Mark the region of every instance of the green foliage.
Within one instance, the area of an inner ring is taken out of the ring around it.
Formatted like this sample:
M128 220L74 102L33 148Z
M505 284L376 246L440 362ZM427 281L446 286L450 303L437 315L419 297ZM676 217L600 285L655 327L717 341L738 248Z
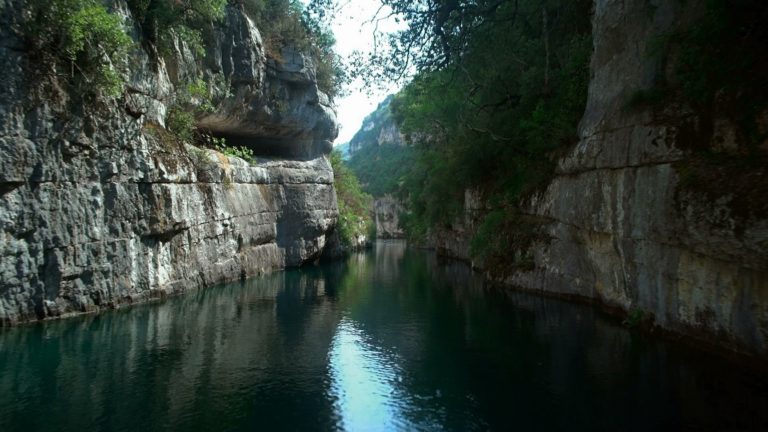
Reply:
M509 216L502 208L491 212L484 218L474 238L472 239L470 247L472 255L481 259L487 259L492 252L510 246L503 243L503 237L499 234L503 232Z
M198 57L203 57L205 54L205 44L203 36L200 30L194 29L184 25L177 25L172 30L162 33L159 42L159 49L163 54L167 54L171 52L171 32L175 33L175 34L179 40L185 42Z
M142 29L146 39L160 48L160 52L169 52L173 34L184 41L201 57L204 53L204 35L201 29L209 27L211 22L216 22L223 18L227 0L128 0L128 4L134 18Z
M196 147L189 147L188 154L193 166L197 169L198 176L202 176L206 172L210 170L216 164L211 158L208 152L204 149Z
M221 153L225 155L242 159L251 164L255 164L257 160L252 149L246 147L240 146L228 146L223 138L213 138L215 145L215 149Z
M340 215L338 225L339 232L342 243L349 248L354 244L354 239L361 236L370 235L371 232L375 232L375 227L371 216L373 197L363 192L357 179L353 173L344 163L340 152L334 151L331 155L331 161L334 172L334 185L336 190Z
M118 96L122 92L124 81L117 68L124 60L132 41L124 31L121 18L109 12L102 3L95 0L57 0L49 1L35 0L29 2L26 18L25 33L32 52L51 68L58 68L69 71L69 83L73 85L83 84L82 93L90 94L94 91L100 91L112 97Z
M585 106L588 78L588 63L591 52L591 0L550 1L521 0L517 1L479 1L468 7L464 2L445 3L446 7L466 8L464 15L445 17L444 31L449 32L448 22L474 23L471 28L451 29L452 34L426 36L427 48L435 54L433 58L421 57L418 74L392 102L393 115L417 153L402 178L403 194L408 197L410 214L403 221L410 237L424 236L426 228L451 224L462 211L465 187L481 190L491 206L500 210L490 213L482 224L472 251L479 257L495 253L497 242L534 238L525 232L510 232L516 207L521 198L545 184L553 172L555 155L577 142L577 126ZM425 28L422 16L410 20L407 38L419 38L416 30Z
M144 131L149 135L154 137L168 153L177 153L177 149L184 149L183 143L176 135L160 125L153 122L149 122L144 124Z
M660 63L670 65L658 76L654 87L634 94L629 105L657 107L665 106L675 102L681 102L692 108L705 124L712 121L712 116L716 106L719 113L728 117L739 126L740 140L744 147L754 147L768 138L768 131L759 128L759 117L768 97L768 58L765 54L768 29L765 25L765 18L768 14L768 3L762 0L704 0L702 14L691 25L668 34L657 40L650 54L657 57ZM702 150L712 139L711 134L695 138Z
M190 96L195 98L206 99L210 99L210 92L207 84L203 79L199 79L194 82L187 84L187 91Z
M170 108L166 118L166 124L168 129L184 142L189 143L193 142L195 135L195 119L192 113L177 106Z
M216 140L215 138L211 138L204 134L198 134L196 124L196 116L201 114L210 113L215 110L212 99L209 85L202 78L188 84L177 96L177 101L175 105L169 109L166 120L167 128L181 140L185 142L190 143L199 138L209 147L216 148L219 142L212 142L211 139Z
M197 79L197 80L187 85L186 93L181 96L182 101L189 104L194 104L197 112L204 113L210 113L216 110L213 104L211 91L208 84L203 79Z
M264 39L267 55L277 61L282 61L281 51L284 47L291 46L302 52L309 53L315 63L318 87L332 97L339 95L348 79L343 63L333 49L336 41L331 30L325 21L327 15L333 8L333 2L328 0L312 0L307 6L300 0L244 0L245 9L254 20Z
M521 215L513 208L498 208L488 213L481 222L479 227L470 245L470 252L474 258L481 260L483 267L498 276L505 276L512 272L519 270L530 270L534 268L534 259L530 251L533 244L537 242L543 243L550 240L550 236L543 230L543 226L534 217Z
M645 317L645 312L641 309L636 309L631 310L628 315L626 319L623 321L623 325L630 328L635 328L639 326L643 321Z
M408 172L410 164L415 154L414 148L402 146L381 146L375 145L365 147L354 153L348 162L349 167L359 179L365 192L377 197L387 194L398 194Z
M380 143L379 139L385 128L396 127L391 115L390 104L393 97L391 96L385 99L372 114L368 115L364 121L363 126L354 136L349 144L358 149L351 156L348 162L349 166L361 182L365 191L377 197L387 194L395 194L399 193L406 174L415 152L412 148L399 141Z

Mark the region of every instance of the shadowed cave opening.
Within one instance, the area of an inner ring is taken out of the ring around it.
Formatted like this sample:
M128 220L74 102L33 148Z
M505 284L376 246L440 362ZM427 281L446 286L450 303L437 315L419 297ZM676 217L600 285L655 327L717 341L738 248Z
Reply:
M283 137L262 137L250 135L216 132L212 130L211 135L217 138L222 138L226 140L226 145L230 147L244 147L252 150L255 157L273 159L285 159L300 160L313 158L318 155L313 150L312 140L300 137L295 138Z

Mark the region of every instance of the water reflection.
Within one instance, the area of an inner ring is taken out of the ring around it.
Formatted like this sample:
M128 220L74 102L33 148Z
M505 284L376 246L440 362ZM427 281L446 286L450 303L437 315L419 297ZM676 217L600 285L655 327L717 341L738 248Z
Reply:
M576 430L735 429L768 430L768 391L765 382L716 358L669 343L632 334L587 308L523 294L491 291L466 266L391 242L378 244L373 252L355 255L345 262L286 272L193 293L156 305L142 306L109 314L0 331L0 430L454 430L561 429Z
M403 418L399 401L404 399L396 387L400 375L397 365L383 352L366 340L366 335L358 329L351 320L343 319L338 327L330 356L330 372L332 381L330 396L335 402L334 407L342 429L349 430L390 430L407 426L398 420Z

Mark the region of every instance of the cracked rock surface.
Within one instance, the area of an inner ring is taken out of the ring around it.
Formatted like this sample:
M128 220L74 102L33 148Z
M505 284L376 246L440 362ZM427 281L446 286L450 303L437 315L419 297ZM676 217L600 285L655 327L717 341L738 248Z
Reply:
M22 1L6 1L0 23L0 61L4 66L4 76L0 83L0 323L8 325L117 307L317 260L332 241L338 214L332 169L326 157L328 144L337 134L336 116L327 97L316 86L313 67L299 53L294 61L268 68L257 28L239 9L228 7L224 23L216 30L217 42L209 48L204 60L194 58L188 46L176 40L171 58L155 59L143 48L136 48L129 58L126 91L119 100L100 100L86 106L73 106L66 94L49 98L36 90L40 84L30 79L31 57L16 31ZM162 125L183 77L211 77L217 74L234 89L208 117L196 119L200 126L241 136L259 150L259 139L277 138L285 156L265 155L251 165L243 160L168 139ZM124 17L126 28L134 28L125 1L116 1L110 6Z
M768 218L766 214L739 214L734 195L727 190L718 196L684 187L679 166L690 166L696 155L686 149L686 135L699 119L684 108L671 106L659 117L650 109L626 109L626 104L634 92L651 87L661 66L658 59L647 54L654 41L692 20L702 2L685 2L626 0L596 0L593 21L593 52L587 106L580 124L580 143L558 162L557 172L546 190L522 205L526 214L538 223L543 235L522 251L516 244L509 244L509 257L524 256L527 264L502 276L507 284L531 290L592 299L630 314L638 312L663 328L712 345L752 355L768 356ZM447 254L469 260L469 242L478 225L477 213L482 207L468 190L465 217L448 230L432 233L432 245ZM715 118L715 136L733 137L733 125L724 118ZM765 183L765 168L751 172L749 188ZM764 200L766 196L757 196L751 201ZM713 185L703 185L702 189L713 189Z

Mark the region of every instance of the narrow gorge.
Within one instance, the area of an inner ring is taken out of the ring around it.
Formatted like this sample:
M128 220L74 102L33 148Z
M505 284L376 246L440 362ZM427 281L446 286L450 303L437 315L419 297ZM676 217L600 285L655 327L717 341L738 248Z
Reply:
M434 187L459 196L459 216L431 224L417 242L441 254L467 261L502 286L596 303L635 324L663 330L694 343L756 359L759 364L768 353L768 221L766 163L768 159L768 112L764 101L747 97L737 85L712 89L712 99L694 103L679 96L689 90L678 74L691 46L675 45L675 36L707 34L704 24L724 11L704 2L597 0L591 15L591 48L587 99L578 127L578 142L550 155L556 162L552 175L518 200L513 217L508 215L511 202L501 206L487 179L476 178L473 185L452 184ZM431 204L441 197L418 197L423 186L402 187L402 174L395 172L404 149L380 137L395 137L389 96L369 118L349 145L351 165L376 198L399 191L402 202L417 194L416 205L438 207L447 215L452 208ZM407 118L414 104L428 104L411 95L394 110ZM704 80L723 72L706 69L710 64L694 65L692 71ZM746 115L736 109L741 102L757 120L752 130L745 130ZM408 142L429 149L436 145L418 134ZM725 37L724 23L711 37ZM758 43L764 35L752 33L750 43ZM721 67L738 71L739 65L729 64ZM459 177L448 173L444 181ZM413 95L425 90L414 86Z
M0 319L0 432L321 430L338 431L609 430L768 431L768 55L768 2L755 0L0 0Z

